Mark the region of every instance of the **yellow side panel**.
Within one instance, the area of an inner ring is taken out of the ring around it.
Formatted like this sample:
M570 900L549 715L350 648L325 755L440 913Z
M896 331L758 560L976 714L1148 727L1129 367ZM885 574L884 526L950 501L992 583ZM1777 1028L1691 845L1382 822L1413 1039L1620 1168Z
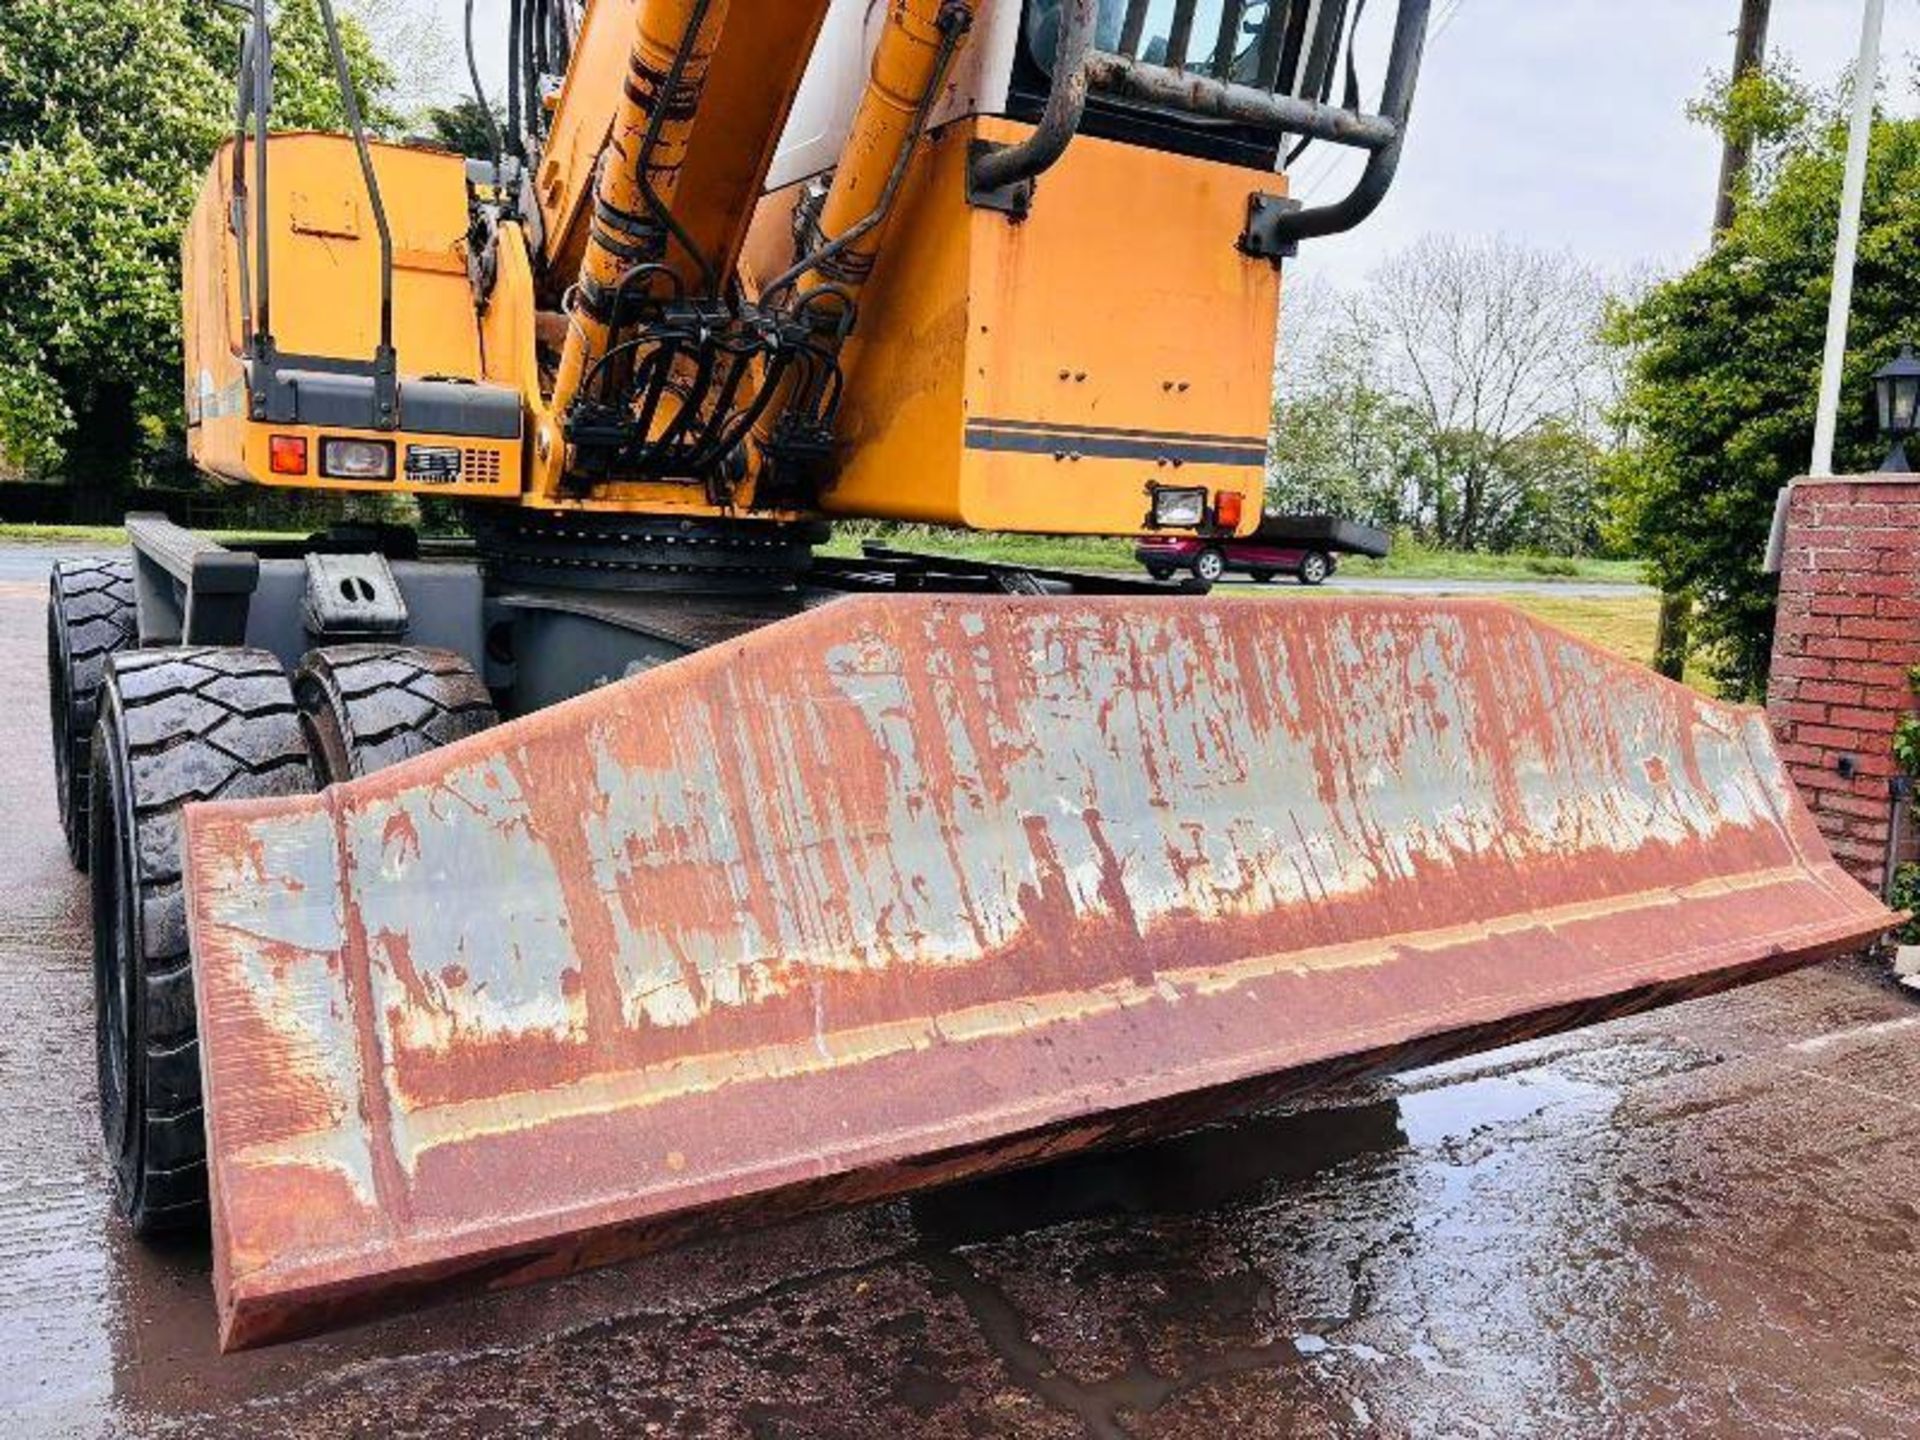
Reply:
M184 382L190 446L199 460L200 422L230 407L238 415L245 407L244 377L241 359L241 305L235 266L235 246L228 223L230 149L221 152L196 201L183 249L183 328Z
M539 369L536 330L536 302L529 249L524 228L516 221L501 224L496 255L496 276L480 325L483 377L488 382L512 387L521 393L524 409L537 420L544 418L546 408Z
M1040 181L1031 214L1023 221L965 203L967 143L976 136L1005 143L1029 133L1024 125L989 119L948 127L933 143L896 215L848 350L843 469L824 501L829 512L1044 533L1136 533L1144 527L1150 485L1194 485L1244 496L1242 532L1258 524L1278 305L1278 271L1237 249L1251 192L1278 190L1282 177L1082 136Z
M274 137L270 145L272 328L280 353L370 358L379 340L379 236L351 141L337 135L295 134ZM395 244L395 345L402 374L477 379L481 373L477 323L464 250L468 219L463 158L439 151L376 144L372 151Z

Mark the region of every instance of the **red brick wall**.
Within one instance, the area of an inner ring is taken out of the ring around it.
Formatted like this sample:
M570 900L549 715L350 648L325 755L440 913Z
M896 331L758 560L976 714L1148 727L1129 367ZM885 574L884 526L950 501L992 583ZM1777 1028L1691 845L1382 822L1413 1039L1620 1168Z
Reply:
M1908 477L1846 477L1797 481L1791 492L1767 710L1785 760L1841 864L1865 885L1878 889L1883 877L1890 818L1891 740L1898 717L1916 708L1906 671L1920 662L1920 483Z

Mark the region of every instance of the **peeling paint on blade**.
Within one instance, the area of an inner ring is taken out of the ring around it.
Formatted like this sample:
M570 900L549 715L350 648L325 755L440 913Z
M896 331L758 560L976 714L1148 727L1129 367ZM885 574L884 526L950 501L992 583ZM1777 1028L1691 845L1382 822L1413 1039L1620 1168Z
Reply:
M261 1343L465 1283L505 1284L631 1253L745 1212L760 1220L1195 1120L1248 1089L1303 1084L1330 1068L1428 1057L1704 990L1853 946L1887 924L1885 909L1837 871L1785 779L1760 715L1717 705L1494 604L890 597L847 599L317 797L190 810L186 854L215 1189L216 1276L225 1344Z

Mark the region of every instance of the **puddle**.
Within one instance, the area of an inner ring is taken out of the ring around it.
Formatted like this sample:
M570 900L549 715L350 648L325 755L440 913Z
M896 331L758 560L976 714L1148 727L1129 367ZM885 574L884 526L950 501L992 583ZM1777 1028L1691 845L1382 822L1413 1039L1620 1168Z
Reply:
M1511 1074L1498 1074L1447 1084L1401 1090L1397 1096L1401 1128L1409 1145L1424 1149L1523 1124L1551 1110L1577 1109L1603 1115L1619 1102L1619 1092L1612 1087L1570 1077L1551 1069L1534 1069Z
M1231 1123L1120 1151L1071 1157L1034 1168L975 1180L915 1197L911 1204L914 1223L927 1242L952 1246L983 1243L1078 1220L1117 1216L1192 1215L1258 1200L1273 1186L1315 1174L1360 1156L1392 1152L1406 1143L1399 1109L1391 1099L1369 1104L1248 1116Z

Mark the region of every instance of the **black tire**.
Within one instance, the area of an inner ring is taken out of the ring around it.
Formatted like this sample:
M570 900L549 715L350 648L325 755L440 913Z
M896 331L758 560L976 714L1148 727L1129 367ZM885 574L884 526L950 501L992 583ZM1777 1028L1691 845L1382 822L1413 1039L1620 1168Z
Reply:
M1259 584L1271 584L1276 577L1274 572L1270 570L1257 570L1249 571L1252 582Z
M452 651L395 645L352 644L309 651L294 674L294 691L318 780L323 784L361 777L491 727L498 718L487 689L464 659Z
M1226 567L1224 554L1216 547L1208 547L1195 556L1190 565L1194 578L1208 585L1216 584L1224 576Z
M1149 576L1154 580L1163 582L1172 579L1173 569L1163 566L1147 566Z
M137 640L132 559L115 557L111 559L71 559L55 562L50 576L47 615L47 656L49 677L50 731L60 820L71 862L83 872L87 869L90 755L100 686L112 654L133 647Z
M1330 557L1321 552L1309 552L1301 560L1298 575L1301 584L1308 586L1317 586L1324 583L1333 573L1333 563Z
M91 847L98 1067L102 1127L119 1206L138 1234L198 1229L205 1224L207 1185L197 1030L181 875L181 811L188 802L293 795L312 790L312 772L288 680L274 656L245 648L132 651L112 658L103 684L93 746Z

